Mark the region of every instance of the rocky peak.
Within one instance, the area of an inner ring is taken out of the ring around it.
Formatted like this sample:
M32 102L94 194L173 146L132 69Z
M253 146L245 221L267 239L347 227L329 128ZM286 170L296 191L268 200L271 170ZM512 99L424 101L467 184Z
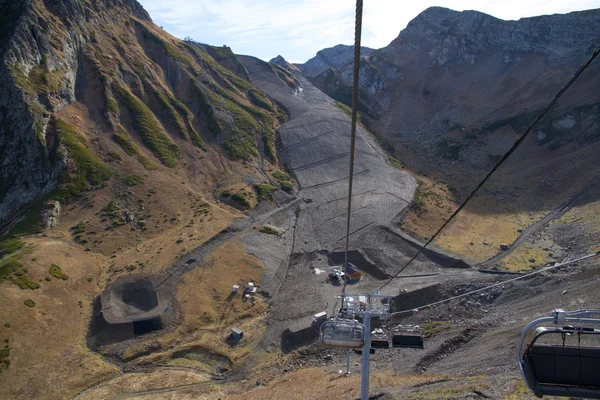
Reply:
M296 65L288 62L283 56L279 55L278 56L274 58L269 61L270 63L275 64L291 72L299 72L300 70Z
M460 12L440 7L431 7L424 11L411 21L392 44L398 51L412 49L424 43L440 47L432 52L444 54L437 60L440 65L465 61L473 63L481 54L498 50L511 53L513 58L520 53L542 53L552 60L562 59L591 52L589 37L597 37L597 28L600 24L600 10L591 10L559 15L550 15L520 19L516 21L505 21L477 11L466 11Z
M353 60L354 52L354 45L344 45L340 44L333 47L324 49L317 52L316 56L300 66L301 70L309 77L315 77L329 68L337 68ZM361 46L361 56L368 56L376 50L367 47Z
M284 66L288 63L283 56L279 55L268 61L271 63L273 63L279 65L283 67Z

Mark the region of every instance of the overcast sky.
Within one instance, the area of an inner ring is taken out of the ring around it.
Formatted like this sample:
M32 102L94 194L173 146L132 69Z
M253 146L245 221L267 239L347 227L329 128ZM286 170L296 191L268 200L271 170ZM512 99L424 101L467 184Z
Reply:
M321 49L339 44L353 44L355 0L138 0L150 14L155 23L180 39L189 36L197 41L214 45L229 45L235 53L252 55L267 61L280 54L290 62L305 62ZM441 6L457 10L476 10L504 19L517 19L525 17L600 8L600 0L439 0L435 1L387 0L364 0L362 45L378 49L389 44L410 21L429 6Z

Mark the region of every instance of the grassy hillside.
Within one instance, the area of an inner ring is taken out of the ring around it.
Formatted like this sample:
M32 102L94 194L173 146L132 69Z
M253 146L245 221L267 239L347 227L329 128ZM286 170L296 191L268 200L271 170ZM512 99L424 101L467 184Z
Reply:
M268 193L261 191L261 201L273 200L268 174L280 172L275 147L275 131L287 115L267 95L251 85L231 50L178 40L152 23L142 12L131 12L128 8L135 3L118 1L111 7L100 1L95 9L89 2L81 2L82 11L94 18L61 15L66 9L37 2L26 10L21 24L36 31L44 45L39 62L30 72L25 66L32 61L16 58L9 72L17 88L23 92L32 121L29 161L59 171L44 184L45 194L26 206L3 230L0 240L0 283L4 297L0 309L0 340L11 341L0 353L0 377L5 397L48 398L71 398L81 390L116 373L115 368L86 347L86 337L95 300L106 285L121 276L132 274L162 274L169 266L245 214L237 208L248 209L257 205L256 188L268 187ZM207 294L216 285L224 289L240 279L222 280L223 275L259 281L263 267L238 243L225 248L220 256L210 260L212 267L182 281L177 288L177 298L187 315L178 333L161 340L166 349L176 341L197 342L237 364L243 362L250 348L228 350L217 345L220 323L236 323L258 339L265 305L234 302L235 310L225 319L221 317L221 294L197 298L197 278L205 282ZM216 192L242 185L247 189L246 205L222 203ZM55 210L56 200L61 208L51 230L42 225L42 214ZM83 39L73 47L76 56L63 50L75 30ZM31 50L28 43L17 41L17 51L27 55ZM142 349L130 349L130 357L135 358L146 352ZM201 336L198 321L210 323ZM288 179L286 190L293 188L294 182Z

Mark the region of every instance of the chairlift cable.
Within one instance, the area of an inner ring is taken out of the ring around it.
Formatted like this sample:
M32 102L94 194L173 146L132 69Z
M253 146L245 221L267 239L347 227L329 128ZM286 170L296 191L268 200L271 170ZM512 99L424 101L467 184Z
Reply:
M564 266L600 256L600 249L599 251L568 261L539 269L539 270L500 282L478 289L454 296L428 304L416 308L399 311L390 314L390 316L405 314L445 303L454 300L491 289L508 283L527 278L534 275Z
M346 270L346 266L348 262L348 258L351 218L352 194L353 186L354 164L356 136L357 115L358 103L358 88L359 82L360 60L361 35L362 25L363 0L357 0L356 3L354 53L353 86L351 124L351 141L349 167L348 200L347 207L347 216L346 237L343 269ZM346 282L344 282L341 293L343 297L345 292Z
M398 271L385 283L375 291L379 291L383 289L417 258L427 246L431 244L437 237L462 210L467 204L499 168L515 151L523 142L537 124L548 112L567 90L585 70L600 53L600 45L593 52L589 59L583 64L578 69L567 83L567 84L560 89L553 99L539 114L533 122L529 125L525 131L494 167L488 173L470 194L446 221L441 226L424 245L420 247L416 254Z

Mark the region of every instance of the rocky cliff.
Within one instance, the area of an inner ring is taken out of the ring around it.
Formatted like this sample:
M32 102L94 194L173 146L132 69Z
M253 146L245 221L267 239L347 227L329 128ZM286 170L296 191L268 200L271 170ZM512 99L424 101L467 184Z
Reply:
M295 64L294 66L302 71L302 73L308 77L314 77L330 68L337 68L353 60L354 52L354 46L340 44L333 47L324 49L317 52L316 56L302 64ZM281 55L269 61L284 67L289 64ZM361 56L366 57L376 50L367 47L361 46Z
M32 202L53 191L52 197L68 202L87 190L107 184L118 167L110 164L110 154L120 147L126 156L138 158L140 165L151 171L161 165L170 169L181 163L188 165L187 155L194 149L211 153L223 153L230 160L261 158L275 163L275 128L286 115L260 91L249 83L243 67L228 47L215 47L177 40L154 25L146 11L134 0L20 0L0 2L0 148L0 222L7 220L16 212ZM92 126L86 133L85 125Z

